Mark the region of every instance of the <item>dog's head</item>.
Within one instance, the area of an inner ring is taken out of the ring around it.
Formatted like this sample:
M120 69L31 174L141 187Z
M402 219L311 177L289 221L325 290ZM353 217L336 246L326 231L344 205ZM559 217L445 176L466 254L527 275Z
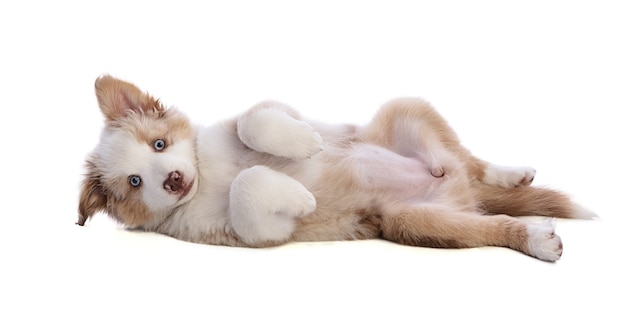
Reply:
M105 124L100 141L86 161L86 175L83 181L79 201L79 218L77 224L82 225L97 212L101 211L105 212L127 226L139 228L158 221L170 213L172 209L190 200L194 195L198 187L196 164L194 130L187 118L175 109L167 109L158 100L143 92L135 86L107 75L98 78L95 83L95 89L100 109L105 117Z

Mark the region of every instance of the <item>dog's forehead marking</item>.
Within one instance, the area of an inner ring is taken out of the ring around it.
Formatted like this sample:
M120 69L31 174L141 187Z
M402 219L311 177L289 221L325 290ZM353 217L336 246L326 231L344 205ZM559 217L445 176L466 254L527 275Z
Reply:
M137 141L142 141L151 145L154 140L159 139L164 139L168 141L178 140L182 138L192 138L194 135L192 125L185 116L174 109L169 109L163 112L143 114L132 114L118 122L117 125L122 129L131 132Z

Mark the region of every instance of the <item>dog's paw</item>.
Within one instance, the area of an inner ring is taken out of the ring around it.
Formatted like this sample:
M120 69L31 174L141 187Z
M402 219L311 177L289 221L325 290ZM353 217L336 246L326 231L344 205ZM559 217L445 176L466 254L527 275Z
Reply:
M310 158L317 154L323 150L323 140L319 133L312 128L309 124L303 121L298 121L298 123L294 125L293 134L291 137L292 141L283 146L285 156L295 160L301 160Z
M490 185L506 188L511 188L530 185L534 179L536 173L535 169L528 167L509 167L490 164L485 171L485 175L483 179L483 182Z
M455 170L460 167L460 164L456 158L446 152L442 150L437 152L437 154L431 153L428 157L428 166L430 170L432 176L436 178L440 178L446 175L451 173Z
M323 147L323 140L319 133L308 123L292 117L280 106L276 107L265 107L245 114L240 117L237 122L237 133L241 141L250 148L257 151L295 160L302 160L313 156L321 151Z
M429 165L430 171L432 176L438 178L443 177L445 174L445 168L441 165L431 165L430 167Z
M305 189L300 189L294 193L292 198L287 207L279 212L279 214L284 214L293 217L302 217L307 215L313 212L316 208L317 204L316 199L312 193Z
M518 182L510 182L514 187L525 186L530 185L533 181L536 174L536 170L530 167L518 167L514 173L510 181L515 181L516 177Z
M540 224L536 224L530 223L527 228L528 234L528 254L544 261L554 262L561 257L563 250L561 239L555 232L554 219L548 219Z
M294 218L300 217L309 214L316 209L316 200L312 193L301 183L285 174L273 170L265 166L258 165L241 171L231 185L229 213L232 225L236 233L248 244L255 245L270 241L285 240L289 238L295 228Z

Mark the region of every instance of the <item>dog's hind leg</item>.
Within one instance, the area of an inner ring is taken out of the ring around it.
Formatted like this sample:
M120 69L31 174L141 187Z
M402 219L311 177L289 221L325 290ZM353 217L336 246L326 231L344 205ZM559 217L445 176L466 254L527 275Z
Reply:
M562 245L559 236L554 233L554 226L549 222L538 224L504 215L485 216L476 213L451 211L444 207L431 207L425 206L411 208L392 216L384 217L381 227L382 231L382 238L402 244L416 246L443 248L462 248L486 246L498 246L511 248L545 261L555 261L559 259L562 253Z
M394 100L382 106L372 121L365 129L365 136L367 140L388 148L397 153L409 157L413 157L423 161L428 165L434 177L441 177L463 166L472 155L462 146L456 134L443 118L424 100L417 98L403 98Z
M414 157L428 163L433 176L440 177L460 167L465 168L470 178L489 185L508 188L529 185L535 177L535 170L529 167L509 167L493 164L482 160L472 155L470 151L461 145L457 135L440 114L427 102L418 98L404 98L394 100L384 105L373 120L365 129L365 135L367 139L407 157Z

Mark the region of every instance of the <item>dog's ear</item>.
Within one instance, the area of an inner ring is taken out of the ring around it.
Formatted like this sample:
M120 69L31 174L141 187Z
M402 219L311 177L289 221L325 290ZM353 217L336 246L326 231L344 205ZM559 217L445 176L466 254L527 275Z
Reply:
M88 171L83 181L79 198L78 216L78 220L76 224L83 226L88 219L92 217L96 213L105 210L107 203L107 196L101 182L101 176L97 171L95 166L92 162L88 161L86 166Z
M108 120L113 122L118 119L126 116L129 111L134 112L143 112L164 111L163 106L158 99L155 99L131 83L120 80L109 75L103 75L96 79L95 84L95 90L99 105L102 112Z

